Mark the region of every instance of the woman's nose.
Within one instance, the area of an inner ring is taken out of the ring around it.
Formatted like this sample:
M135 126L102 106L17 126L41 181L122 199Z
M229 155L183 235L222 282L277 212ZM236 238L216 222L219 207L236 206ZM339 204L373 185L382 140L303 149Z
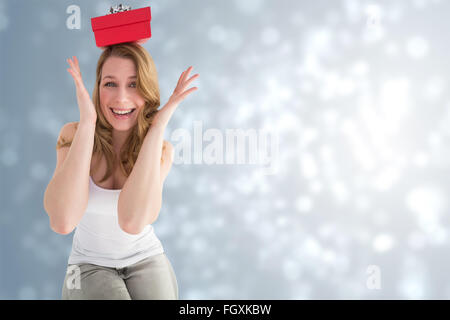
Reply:
M127 101L127 93L126 88L122 87L119 87L116 91L117 94L116 99L119 103L123 103Z

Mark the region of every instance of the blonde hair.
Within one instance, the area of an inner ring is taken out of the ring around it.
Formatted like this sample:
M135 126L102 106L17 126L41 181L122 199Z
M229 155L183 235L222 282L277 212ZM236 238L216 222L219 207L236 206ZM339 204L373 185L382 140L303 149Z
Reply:
M97 118L95 130L94 141L93 154L103 155L107 163L107 170L103 178L98 182L103 182L111 176L117 166L116 158L112 143L112 126L106 119L101 110L100 104L99 87L101 79L102 66L108 57L112 56L132 59L136 67L137 77L136 86L139 93L145 101L144 107L141 108L137 116L137 123L132 129L129 135L121 148L119 158L120 160L119 165L122 172L128 177L132 170L136 161L144 139L160 104L160 95L157 76L157 71L153 60L149 52L139 44L135 43L122 43L107 47L99 58L96 71L96 80L93 92L92 98L97 114ZM70 146L72 141L67 142L63 139L57 143L57 149L63 147ZM96 170L100 162L100 156L95 166L90 173L92 176L92 171Z

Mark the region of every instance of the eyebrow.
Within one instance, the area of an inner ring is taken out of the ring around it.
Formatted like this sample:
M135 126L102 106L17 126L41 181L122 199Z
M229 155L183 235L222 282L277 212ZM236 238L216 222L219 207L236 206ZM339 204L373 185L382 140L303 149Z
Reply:
M108 76L103 77L103 80L107 78L115 79L115 77L110 75L106 75ZM130 76L129 79L133 79L137 78L137 76Z

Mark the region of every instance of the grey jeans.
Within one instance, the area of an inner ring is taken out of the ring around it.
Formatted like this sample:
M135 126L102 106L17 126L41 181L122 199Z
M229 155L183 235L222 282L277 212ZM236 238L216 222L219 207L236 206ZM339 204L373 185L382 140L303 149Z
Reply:
M69 264L67 270L62 290L62 300L107 300L111 299L116 300L178 300L178 287L176 277L172 265L164 253L149 257L127 267L121 268L106 267L87 263L75 264Z

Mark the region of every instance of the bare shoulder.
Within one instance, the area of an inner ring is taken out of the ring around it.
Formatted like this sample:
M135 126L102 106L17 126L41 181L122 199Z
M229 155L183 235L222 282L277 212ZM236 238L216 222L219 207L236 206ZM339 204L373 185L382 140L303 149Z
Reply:
M63 126L61 130L62 136L70 138L74 138L73 137L78 127L78 122L68 122Z
M171 161L173 157L173 145L169 142L171 141L163 140L163 144L162 157L161 161L164 162L171 162Z
M78 126L78 122L69 122L64 125L61 129L59 135L57 143L57 148L66 147L64 146L69 146L69 143L71 143L73 139L76 132Z
M61 170L63 162L64 162L67 156L76 131L77 126L77 122L71 122L65 124L61 129L59 135L56 146L56 151L57 161L56 166L53 177Z
M173 149L173 145L169 142L171 141L163 140L163 149Z

